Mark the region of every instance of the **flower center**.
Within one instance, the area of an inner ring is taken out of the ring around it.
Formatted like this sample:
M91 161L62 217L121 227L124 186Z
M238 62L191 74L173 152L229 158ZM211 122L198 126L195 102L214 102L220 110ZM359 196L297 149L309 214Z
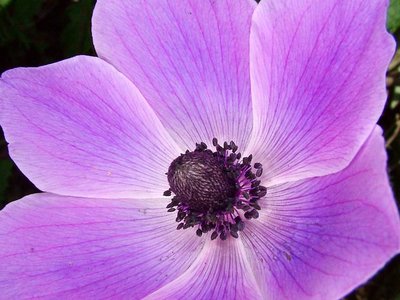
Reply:
M195 151L184 154L173 161L169 168L168 179L171 189L180 199L180 201L188 205L193 210L200 212L212 210L219 210L225 208L232 200L235 196L236 192L235 181L226 170L223 158L216 156L210 151Z
M175 159L171 164L167 174L170 188L164 192L164 196L175 195L167 206L169 212L177 211L176 221L180 223L176 229L184 229L197 226L197 236L212 230L211 239L219 237L224 240L230 235L238 239L238 232L244 229L245 224L242 219L255 219L259 216L258 212L261 208L257 201L266 195L266 188L260 185L261 181L256 179L261 176L263 170L261 163L255 163L253 168L251 164L252 156L241 158L241 153L237 153L238 148L232 140L229 144L225 141L223 146L219 145L217 139L213 138L214 151L208 149L205 143L197 144L195 150L191 152L188 150Z

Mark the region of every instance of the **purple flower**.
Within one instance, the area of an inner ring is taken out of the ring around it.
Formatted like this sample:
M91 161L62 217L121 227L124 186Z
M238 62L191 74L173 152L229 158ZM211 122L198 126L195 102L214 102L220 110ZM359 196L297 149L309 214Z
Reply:
M384 142L376 123L385 103L385 72L394 50L393 40L385 30L386 0L264 0L259 5L249 0L174 0L146 1L98 0L93 17L93 39L99 58L80 56L39 68L17 68L3 74L0 83L0 121L8 141L10 154L19 167L43 193L29 196L8 205L0 214L0 291L3 299L47 298L56 299L335 299L343 296L371 276L400 250L400 221L387 176Z

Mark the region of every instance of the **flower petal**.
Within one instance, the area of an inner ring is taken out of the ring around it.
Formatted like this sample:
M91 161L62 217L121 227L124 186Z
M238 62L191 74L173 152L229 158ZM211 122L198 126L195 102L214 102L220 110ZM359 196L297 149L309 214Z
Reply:
M339 299L370 277L394 255L400 251L400 225L398 213L388 180L385 167L386 155L383 141L380 130L376 130L350 165L342 171L333 175L280 185L269 189L259 220L246 224L245 235L245 244L254 254L253 267L259 274L258 278L270 299Z
M107 198L120 197L132 198L143 197L159 197L168 186L165 174L171 161L179 154L180 150L166 131L151 108L131 82L110 65L97 58L82 56L39 68L17 68L4 73L0 81L0 121L9 144L10 155L20 168L39 189L50 192L67 195Z
M197 259L185 273L153 294L149 295L146 299L224 299L230 300L239 299L263 299L258 288L252 271L249 266L243 246L242 242L229 238L225 241L218 239L214 241L208 241L201 254Z
M394 40L386 31L385 24L387 0L355 0L351 1L339 0L263 0L254 13L251 40L251 73L254 114L254 129L249 150L258 159L263 161L266 169L265 180L270 185L317 176L325 175L339 171L349 164L372 131L383 109L386 97L385 84L385 73L394 51Z
M162 206L168 203L159 198L145 201L131 200L96 199L64 197L50 194L35 194L9 204L0 214L0 264L2 268L0 275L0 289L4 299L44 298L49 299L122 299L140 299L181 275L191 264L202 250L202 241L191 230L177 231L174 217Z
M93 17L93 38L97 53L126 75L139 89L157 113L160 119L174 138L186 148L192 149L197 141L210 143L213 137L228 141L233 140L240 146L247 144L252 125L249 70L249 41L251 18L256 2L249 0L239 0L199 1L195 0L177 1L162 0L158 1L138 0L134 1L98 0Z

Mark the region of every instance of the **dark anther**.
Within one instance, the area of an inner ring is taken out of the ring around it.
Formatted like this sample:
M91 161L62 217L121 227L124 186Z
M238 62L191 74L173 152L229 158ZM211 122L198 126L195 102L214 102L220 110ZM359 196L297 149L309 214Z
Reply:
M246 219L251 219L252 217L251 211L247 211L247 213L246 211L244 215Z
M244 222L240 220L240 221L236 223L238 230L239 231L243 231L244 227L245 227L245 223Z
M230 145L231 149L234 154L238 149L238 146L232 141L231 140Z
M258 169L262 167L262 164L260 163L255 163L254 166L255 169Z
M255 209L260 210L261 210L261 208L258 203L254 203L253 206Z
M267 191L268 190L264 187L260 186L259 191L259 197L264 197L266 195Z
M225 231L222 231L220 234L221 241L222 240L226 240L227 239L227 235Z
M234 238L238 238L239 236L237 232L238 231L230 231L230 233Z
M212 142L214 147L216 147L218 145L218 141L217 138L213 138Z
M250 212L252 213L252 217L255 219L259 217L259 214L257 210L254 209Z

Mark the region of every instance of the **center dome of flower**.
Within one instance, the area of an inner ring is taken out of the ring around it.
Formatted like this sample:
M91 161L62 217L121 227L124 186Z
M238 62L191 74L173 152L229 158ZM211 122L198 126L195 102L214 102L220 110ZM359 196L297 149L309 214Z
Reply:
M171 190L184 203L191 207L191 209L201 212L212 210L224 209L235 196L236 192L235 181L231 174L226 171L224 160L220 157L216 156L210 151L194 151L182 155L174 160L169 167L168 178Z
M238 232L244 229L245 224L241 217L247 219L258 218L258 212L261 208L257 201L266 195L266 188L260 185L261 181L256 179L262 175L262 167L261 163L255 163L253 168L251 164L252 156L241 158L241 153L237 153L238 148L234 142L224 142L223 146L219 145L217 139L213 138L214 152L204 143L197 144L194 151L187 151L171 162L167 175L170 188L164 192L164 197L174 195L171 201L167 206L169 212L177 211L176 221L180 223L176 229L184 229L197 226L196 234L200 236L209 231L213 231L210 239L214 239L218 236L224 240L230 235L238 239Z

